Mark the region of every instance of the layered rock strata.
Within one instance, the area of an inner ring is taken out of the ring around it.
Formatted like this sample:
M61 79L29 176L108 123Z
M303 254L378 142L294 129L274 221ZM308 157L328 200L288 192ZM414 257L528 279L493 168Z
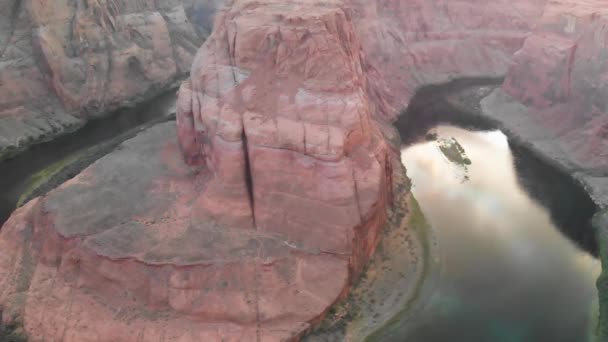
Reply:
M608 212L608 97L608 59L606 54L608 47L608 8L605 1L597 0L582 1L566 0L552 0L547 3L541 19L522 47L514 56L502 88L496 91L482 102L485 113L506 123L507 128L541 155L558 167L565 170L584 186L597 207L597 214L593 221L603 264L608 262L607 248L608 244L608 226L605 218ZM605 300L608 295L608 276L603 272L598 281L598 289L600 293L600 341L608 340L608 326L604 323L608 317L608 305Z
M345 295L374 249L387 207L391 204L393 147L385 137L392 131L380 118L394 118L419 86L465 76L496 76L509 70L504 87L483 101L483 108L548 157L571 167L585 181L598 204L606 193L604 120L602 68L602 55L604 11L599 0L581 2L547 1L377 1L233 0L218 16L211 36L194 59L191 78L179 89L177 131L171 124L159 125L125 144L47 196L33 200L14 214L0 235L0 273L0 301L4 320L21 319L30 338L35 341L135 341L296 340L322 317L330 306ZM61 105L97 103L82 95L87 88L63 84L70 71L47 61L54 91L62 94ZM100 16L99 27L114 27L113 19ZM40 49L54 57L52 46L43 39ZM541 21L529 38L525 37L544 10ZM155 42L153 46L168 46L160 34ZM566 73L557 70L562 63L569 65ZM530 61L538 66L525 71ZM505 92L529 105L520 104Z
M210 6L210 0L133 1L115 0L81 1L63 0L54 1L34 0L1 0L0 5L0 159L23 150L32 144L53 138L64 132L80 127L88 120L105 114L118 107L135 103L166 90L187 75L194 55L204 39L198 35L189 18L196 16L198 25L207 25L210 20L201 14L206 10L211 18L216 6Z
M608 44L608 32L605 27L608 22L608 9L604 1L571 1L561 0L549 2L537 27L525 42L521 50L516 53L503 86L503 91L530 109L530 118L539 123L550 135L544 138L552 138L560 147L564 161L579 166L585 173L608 176L608 101L605 96L608 92L608 60L605 55ZM603 201L608 205L608 199Z
M365 59L348 13L335 3L313 4L307 1L292 2L287 8L280 0L264 3L241 1L219 14L215 29L195 59L190 78L179 90L177 124L161 124L129 141L47 196L34 200L16 212L2 228L0 264L0 300L5 321L19 316L31 341L221 341L270 341L295 340L322 318L331 305L343 298L375 248L380 228L386 220L386 208L392 204L392 162L396 155L384 138L370 101L367 79L362 67Z
M368 57L365 69L374 92L374 102L384 116L394 118L407 107L411 98L420 87L466 77L502 77L506 73L514 53L521 48L524 40L542 15L546 0L429 0L346 0L352 14L362 46Z

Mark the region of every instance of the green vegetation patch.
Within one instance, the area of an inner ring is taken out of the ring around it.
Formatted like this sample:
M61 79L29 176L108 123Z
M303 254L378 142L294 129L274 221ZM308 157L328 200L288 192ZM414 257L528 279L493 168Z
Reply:
M386 336L394 336L403 330L404 322L408 320L417 301L430 268L430 260L431 246L429 226L418 204L410 192L411 183L404 172L395 172L393 188L395 197L394 207L389 210L388 222L383 228L375 253L356 281L347 298L332 307L319 326L304 337L303 342L338 341L349 339L360 341L383 341ZM399 162L397 167L404 168Z
M605 209L597 213L593 218L592 224L596 232L596 238L598 242L601 263L603 264L601 273L596 283L599 297L599 317L597 325L595 329L598 341L608 341L608 267L605 266L608 265L608 228L608 209Z
M468 158L464 149L456 139L452 137L453 138L447 139L441 139L437 141L439 147L442 153L452 162L458 165L467 166L472 164L471 160Z
M38 189L49 183L52 179L61 173L64 169L78 161L85 152L81 151L68 156L58 161L39 171L30 177L27 183L27 187L18 199L17 208L23 205L28 201L33 198Z

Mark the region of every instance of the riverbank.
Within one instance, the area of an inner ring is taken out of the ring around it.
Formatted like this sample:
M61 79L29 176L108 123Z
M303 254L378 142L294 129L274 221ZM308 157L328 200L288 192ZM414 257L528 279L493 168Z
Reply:
M332 307L323 322L302 340L306 342L337 341L382 341L403 335L404 329L408 329L406 323L419 306L423 305L423 293L433 288L433 276L439 266L435 257L436 242L432 230L411 191L411 183L402 164L394 165L394 185L395 207L389 211L389 220L383 228L375 254L352 289L347 299Z
M502 92L499 85L481 85L466 87L446 94L444 104L446 111L470 122L474 127L484 129L492 128L500 130L507 135L515 157L515 161L520 181L531 196L548 208L560 229L582 248L595 255L599 255L598 236L601 230L599 219L608 206L608 179L601 171L587 169L576 162L573 157L561 148L559 137L552 137L550 132L533 119L535 115L528 113L528 109Z
M593 201L598 208L608 208L608 170L598 167L588 167L581 164L576 155L565 147L561 146L562 141L551 131L538 122L531 110L503 92L499 86L485 86L481 85L465 88L448 95L447 102L459 111L469 112L469 115L477 115L488 120L492 125L501 130L512 140L517 144L528 150L543 162L563 172L567 173L586 190Z
M526 142L522 136L514 133L508 122L502 122L499 116L489 114L490 108L482 102L499 87L500 79L461 79L441 86L432 86L421 88L408 107L395 124L400 133L403 146L410 146L422 141L429 129L443 123L474 130L503 130L508 137L514 158L518 179L530 196L547 208L554 222L563 233L583 249L596 255L606 250L608 240L596 239L597 228L602 221L598 210L602 204L597 197L588 195L586 186L576 177L575 172L551 161L550 157ZM397 223L393 212L389 226L398 227L385 229L374 258L347 300L334 307L319 328L306 337L305 341L312 342L346 339L353 340L381 341L403 335L408 328L407 320L425 305L423 298L431 297L419 293L420 289L432 293L434 276L440 268L432 253L424 249L424 237L416 234L421 225L411 221L418 211L412 195L407 195L409 199L397 201L406 213ZM424 266L413 272L416 267L409 266L407 275L410 279L399 280L400 271L395 271L394 265L403 264L404 254L410 260L424 260ZM393 231L404 234L419 247L404 251L390 241L400 241ZM387 307L377 298L390 298L395 293L400 293L402 297ZM432 229L425 221L423 230L432 235ZM600 302L607 292L600 287ZM385 284L391 284L393 288L387 289ZM590 219L595 213L594 225ZM601 260L608 260L604 255Z
M175 119L175 112L165 117L159 118L127 131L109 140L94 146L80 150L37 172L28 178L25 190L21 195L17 203L18 208L35 197L42 196L75 176L88 166L105 155L111 152L119 146L124 141L131 138L156 124Z
M161 88L152 88L145 93L119 103L107 105L102 112L98 113L92 118L87 118L86 115L80 116L76 113L53 113L51 117L38 121L34 119L20 120L28 123L24 125L20 122L13 122L10 116L2 118L0 126L0 163L14 158L36 146L50 142L75 133L91 125L95 125L97 121L115 117L150 102L154 102L158 97L163 97L168 93L175 93L185 77L181 77Z
M115 149L121 143L153 125L171 119L175 117L175 91L171 90L149 101L140 104L134 107L120 110L109 116L92 121L77 131L70 133L48 142L36 145L24 152L13 158L0 162L0 172L3 176L0 180L0 187L4 190L0 195L0 225L5 221L14 209L31 199L44 194L71 178L99 158Z
M532 110L510 97L502 91L499 84L483 83L469 86L443 93L444 98L439 105L443 112L439 121L480 129L498 128L507 135L515 157L516 166L522 185L531 196L548 208L552 217L559 229L582 248L599 257L604 266L608 261L608 171L597 167L587 167L582 165L572 146L573 142L565 140L537 121ZM600 342L608 338L608 326L602 323L608 315L608 275L604 270L597 281L600 311L598 334Z
M569 183L564 191L559 191L563 196L540 196L549 202L549 208L554 216L569 217L566 227L561 221L557 223L568 229L566 233L570 235L579 235L580 239L576 241L585 248L593 248L592 252L599 256L603 265L608 264L608 169L600 167L592 167L581 164L581 159L576 152L577 141L567 141L562 144L562 139L572 139L565 133L561 136L556 136L554 132L548 129L537 121L533 111L503 92L501 88L496 87L490 91L488 95L481 98L478 106L470 106L470 101L479 99L474 94L481 90L477 88L465 89L448 97L449 103L464 110L477 111L475 113L491 120L514 141L519 148L530 151L539 163L561 175L560 179ZM598 335L600 341L608 340L608 324L604 323L608 317L608 274L604 268L597 282L600 312ZM540 193L555 192L555 188L564 188L564 184L546 178L541 182L536 183L546 188ZM570 196L570 203L564 203L565 196Z
M492 112L491 106L482 107L484 100L500 87L501 79L463 79L440 85L427 86L420 89L412 100L406 111L401 114L395 124L405 145L409 145L420 139L431 128L440 124L448 124L472 130L502 130L507 136L514 155L519 179L530 195L549 209L552 217L561 231L582 248L597 256L596 228L592 227L591 217L600 212L604 205L602 198L591 194L600 194L604 191L599 183L594 186L581 181L578 169L568 168L529 142L517 129L529 126L524 123L510 123L511 118L508 112Z

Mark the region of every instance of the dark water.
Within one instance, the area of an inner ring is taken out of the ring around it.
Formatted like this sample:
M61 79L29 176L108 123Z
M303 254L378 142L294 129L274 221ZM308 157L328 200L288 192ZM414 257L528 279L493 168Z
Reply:
M558 231L546 210L529 197L519 183L506 137L500 132L472 132L449 126L441 126L435 129L440 139L454 137L462 146L472 163L466 167L451 161L440 150L436 141L421 143L402 150L402 160L414 185L413 192L432 227L436 243L434 257L437 265L424 286L417 310L413 314L403 341L414 342L588 342L597 317L597 296L595 282L600 270L599 261L579 249Z
M58 138L52 141L36 145L12 159L0 162L0 226L5 222L15 208L17 202L21 194L25 190L29 176L70 155L109 140L144 124L167 116L175 105L176 91L170 91L153 99L132 108L120 109L106 117L89 122L84 127L73 133Z

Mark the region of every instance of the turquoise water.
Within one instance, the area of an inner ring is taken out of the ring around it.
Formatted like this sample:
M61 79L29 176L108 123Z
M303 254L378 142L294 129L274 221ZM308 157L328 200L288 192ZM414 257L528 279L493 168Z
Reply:
M413 183L413 192L432 227L436 244L434 257L439 265L431 278L437 280L427 282L402 341L419 342L469 341L474 342L590 342L590 332L595 324L597 306L595 282L600 270L599 261L577 248L558 231L546 210L530 198L518 183L507 139L501 132L472 132L449 126L441 126L434 129L440 141L427 141L402 150L402 160ZM439 142L455 137L472 165L459 165L447 158L439 147Z

